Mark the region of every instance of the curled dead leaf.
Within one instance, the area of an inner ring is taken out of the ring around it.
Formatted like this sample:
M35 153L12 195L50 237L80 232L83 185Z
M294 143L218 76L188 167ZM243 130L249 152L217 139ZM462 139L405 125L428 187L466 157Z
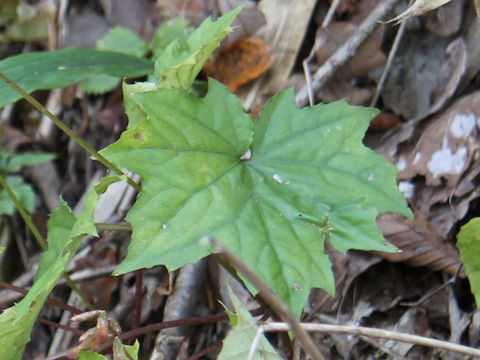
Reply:
M378 131L386 131L391 129L400 128L403 124L397 115L387 112L383 111L372 120L369 127L369 130Z
M421 15L437 8L451 1L452 0L416 0L414 4L407 9L406 11L402 13L398 16L386 22L388 23L395 22L398 23L411 17Z
M395 253L386 253L374 252L388 261L395 262L403 262L408 265L417 267L424 266L432 270L439 271L445 271L451 275L455 274L460 263L460 259L458 253L452 245L446 241L445 237L438 233L435 227L428 223L425 218L421 213L417 212L413 221L396 214L389 214L383 215L377 219L377 224L387 239L402 251ZM458 273L461 278L465 277L465 273L463 269Z
M203 69L203 73L207 76L212 77L226 85L231 91L235 93L239 87L258 77L270 68L273 63L274 59L271 48L266 42L260 39L244 39L233 44L217 52L210 61L206 63Z
M440 186L446 180L447 185L453 192L471 165L474 157L479 148L477 137L477 128L480 116L480 90L458 100L449 108L431 120L429 125L424 129L417 143L411 148L407 149L399 155L397 164L405 164L397 167L401 170L399 179L410 179L417 175L425 176L426 185Z

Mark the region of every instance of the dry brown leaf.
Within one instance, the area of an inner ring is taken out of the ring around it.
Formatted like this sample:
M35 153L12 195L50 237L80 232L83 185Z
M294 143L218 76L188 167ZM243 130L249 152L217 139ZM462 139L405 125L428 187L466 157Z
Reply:
M2 139L2 147L7 150L14 151L21 145L31 143L32 139L21 131L17 129L10 126L9 124L5 123L0 128Z
M417 267L424 266L432 270L438 270L445 271L454 276L460 263L459 254L452 245L446 241L445 237L438 233L435 227L429 224L421 213L416 212L414 222L397 214L387 214L382 216L377 219L377 224L387 239L402 251L395 253L386 253L374 252L389 261L394 262L403 262L408 265ZM463 269L459 275L465 277Z
M416 0L414 4L405 11L398 16L388 21L387 23L394 22L400 22L414 16L418 16L428 12L437 8L453 0Z
M333 297L322 289L314 289L310 297L310 303L313 309L312 315L318 311L323 312L329 312L336 311L341 299L345 297L355 279L372 266L380 262L381 258L370 253L355 250L351 250L346 253L342 253L337 250L327 242L325 245L325 250L328 255L330 260L333 264L332 269L334 273L336 290Z
M259 2L258 7L266 17L267 24L253 35L266 41L272 46L273 52L277 59L269 70L268 75L262 78L262 84L258 93L254 88L243 97L244 105L250 108L254 102L250 102L250 98L258 98L258 95L271 94L274 87L281 86L290 76L308 28L309 23L317 1L313 0L292 1L278 0L264 0Z
M400 128L403 124L397 115L383 111L373 119L370 123L369 130L378 131L386 131L391 129Z
M165 18L173 18L181 16L189 20L193 25L200 25L200 23L213 13L213 10L216 5L216 0L174 0L176 1L168 0L156 0L156 5L160 10L162 14Z
M397 162L397 166L401 171L398 178L405 179L410 179L417 175L423 175L427 185L434 186L440 185L445 179L449 188L454 189L466 170L470 167L473 156L479 147L477 139L477 124L480 118L480 90L460 99L445 111L433 119L423 132L419 140L413 149L408 149L401 154Z
M352 83L351 78L344 72L341 71L334 74L330 80L316 93L317 100L328 103L336 101L344 98L350 105L354 105L367 106L373 95L373 91L369 88L359 87Z
M424 22L426 28L431 32L438 36L447 37L456 34L460 29L463 18L464 0L457 0L446 4L425 15Z
M239 87L256 78L262 74L270 68L274 60L270 46L264 41L260 39L244 39L233 44L215 53L212 59L206 63L203 69L203 73L207 76L212 77L226 85L231 91L235 93Z
M90 320L96 319L97 323L95 327L91 328L83 333L79 340L80 344L71 350L68 354L67 359L77 359L80 351L86 350L94 352L98 350L104 343L116 336L121 332L120 326L115 319L107 317L106 312L101 310L95 310L76 315L71 318L71 322L84 322Z
M430 94L433 103L427 113L420 116L417 120L419 119L435 113L442 108L445 104L455 93L464 76L467 67L468 57L466 44L463 38L457 38L448 45L445 51L445 57L435 86Z
M80 285L81 290L88 300L94 303L96 309L106 309L110 303L112 293L118 288L119 278L114 276L107 276L96 279L84 281ZM95 252L84 258L77 261L77 269L98 269L110 265L117 264L115 255L116 251L113 247L103 244L102 241L95 243Z

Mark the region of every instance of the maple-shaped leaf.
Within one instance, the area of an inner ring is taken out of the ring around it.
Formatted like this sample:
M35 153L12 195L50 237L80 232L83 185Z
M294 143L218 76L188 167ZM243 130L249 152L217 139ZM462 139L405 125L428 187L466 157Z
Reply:
M302 109L296 107L293 89L278 94L267 103L255 123L244 111L238 99L219 83L210 79L208 95L204 99L176 90L164 89L128 95L137 108L133 112L135 126L130 127L117 142L102 150L102 154L115 163L142 176L143 190L126 218L134 228L128 255L116 270L117 274L162 264L172 270L196 261L209 254L210 250L200 245L198 240L205 236L213 236L235 253L259 274L266 283L280 295L299 317L311 288L319 287L334 292L334 282L330 263L324 251L325 238L342 251L352 248L360 249L393 250L393 246L384 244L383 236L374 224L378 213L393 211L409 216L410 212L395 182L396 168L361 143L370 120L378 113L374 109L351 107L344 101Z

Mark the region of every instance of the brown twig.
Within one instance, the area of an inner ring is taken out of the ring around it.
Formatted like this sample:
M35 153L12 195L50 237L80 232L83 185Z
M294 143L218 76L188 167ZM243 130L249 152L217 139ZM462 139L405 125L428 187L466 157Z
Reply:
M225 313L196 317L158 323L149 325L128 331L118 336L120 340L124 341L132 338L136 338L142 335L149 333L158 331L169 328L184 326L200 325L204 324L227 321L229 320L228 315ZM112 346L113 340L103 344L98 351L103 353ZM258 316L264 313L262 308L257 308L249 312L253 316Z
M143 284L143 280L144 270L140 269L135 272L136 277L135 278L135 312L133 322L133 327L131 328L135 329L140 327L141 320L142 306Z
M212 238L209 238L209 242L215 251L221 253L222 256L240 272L246 277L248 281L252 283L262 297L268 304L281 318L287 322L294 333L297 339L302 345L307 353L315 360L323 360L324 358L307 333L299 324L291 311L278 294L277 294L266 285L254 271L249 268L246 264L224 246Z
M457 267L457 268L455 273L450 279L440 286L428 292L418 300L414 302L400 302L399 305L403 306L412 307L416 307L422 304L441 291L446 287L451 284L455 283L458 279L458 276L462 267L462 266L461 262Z
M214 351L219 350L222 348L223 343L217 343L212 345L211 345L201 350L187 358L186 360L196 360L200 358L202 356L209 353Z
M382 91L388 74L390 70L391 65L396 54L401 40L405 31L406 26L407 22L405 21L400 24L398 29L393 43L391 48L383 71L379 81L378 82L376 90L373 98L370 104L371 108L375 106ZM412 2L410 0L410 5Z
M37 318L38 323L42 323L53 327L59 329L70 332L76 335L77 336L81 336L84 332L78 329L48 320L41 318Z
M446 341L438 340L416 335L387 330L365 327L346 325L314 324L309 323L304 323L300 326L306 331L311 332L336 333L350 335L357 335L390 340L424 346L444 350L451 351L480 358L480 350L474 348L453 343ZM268 324L261 325L262 331L290 331L291 329L289 325L285 323L266 323Z
M52 299L47 298L46 302L51 305L55 306L63 310L68 311L74 314L78 314L82 313L82 311L76 308L72 307L68 305ZM20 293L26 295L28 292L28 290L12 285L2 281L0 281L0 287L6 288Z
M315 92L322 87L333 75L337 69L348 61L360 46L366 39L376 28L379 24L378 22L386 15L389 13L399 0L385 0L378 3L377 7L375 9L363 22L353 36L330 57L315 73L312 80L311 87ZM302 107L308 104L309 99L308 94L308 86L306 85L300 90L296 96L296 101L298 105Z

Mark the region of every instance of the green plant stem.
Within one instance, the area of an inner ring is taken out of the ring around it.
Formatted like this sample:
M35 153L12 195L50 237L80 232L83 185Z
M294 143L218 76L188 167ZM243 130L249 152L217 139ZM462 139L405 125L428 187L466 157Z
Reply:
M97 230L117 231L130 232L132 232L132 228L130 224L118 224L100 223L95 223Z
M43 250L48 250L48 245L33 222L30 216L14 193L11 188L6 181L2 174L0 174L0 184L6 191L8 195L12 201L27 225L30 229L36 240Z
M315 360L323 360L325 359L313 342L308 334L300 325L290 310L277 293L270 289L266 283L251 269L241 260L224 246L214 239L209 237L208 241L210 245L215 251L220 253L227 261L246 277L249 282L253 284L261 296L274 311L287 323L306 352Z
M48 244L41 234L30 216L14 193L11 188L6 181L2 174L0 174L0 184L6 191L8 195L16 207L22 217L34 236L41 248L45 251L48 249ZM67 283L71 288L82 300L86 306L89 310L93 310L94 306L88 301L84 295L76 285L67 274L64 274L64 277Z
M119 175L126 175L128 183L135 188L137 192L141 192L141 186L128 176L129 175L124 174L122 170L105 158L81 138L72 131L65 125L52 113L4 74L0 71L0 79L21 95L33 106L42 113L52 120L54 124L71 138L76 141L79 145L105 166Z

